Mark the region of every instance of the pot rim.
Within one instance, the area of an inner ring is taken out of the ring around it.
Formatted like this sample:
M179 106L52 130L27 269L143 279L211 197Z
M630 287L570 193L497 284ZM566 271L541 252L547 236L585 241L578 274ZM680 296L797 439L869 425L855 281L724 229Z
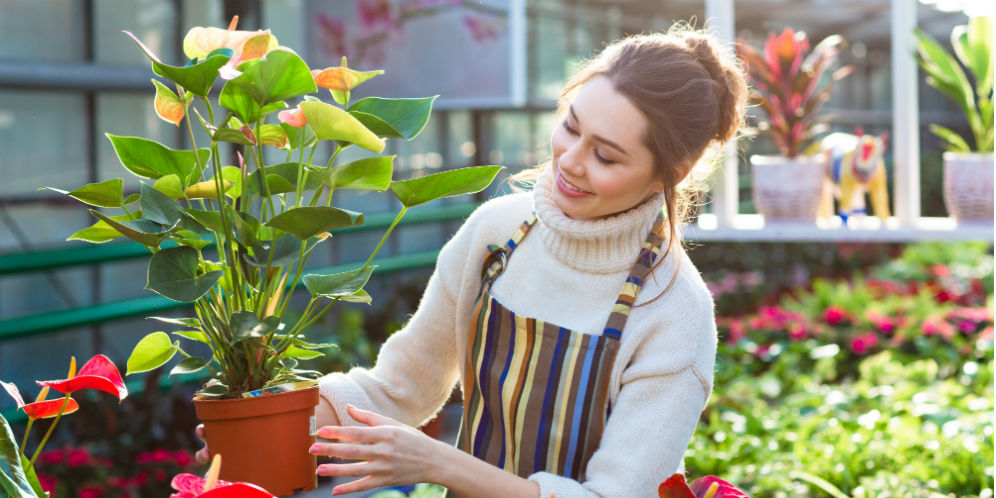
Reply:
M987 159L989 162L994 160L994 152L969 152L967 153L963 152L945 151L942 156L944 160L961 159L975 159L980 160Z
M750 162L752 166L782 165L789 164L810 164L817 163L822 165L825 157L821 154L814 154L805 156L801 155L791 158L782 155L770 154L754 154L750 156Z

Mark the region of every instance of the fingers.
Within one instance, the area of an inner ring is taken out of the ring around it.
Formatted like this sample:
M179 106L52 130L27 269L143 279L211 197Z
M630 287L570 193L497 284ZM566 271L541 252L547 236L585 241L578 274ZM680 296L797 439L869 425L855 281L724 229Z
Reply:
M206 439L205 438L205 431L204 426L203 424L199 424L195 429L195 435L202 440Z
M209 453L207 447L199 449L195 454L195 458L198 463L203 464L208 463L209 459Z
M370 445L360 444L338 443L315 443L310 447L309 452L316 455L335 457L351 460L368 460L374 456L372 451Z
M333 496L364 491L376 488L387 484L387 482L376 478L371 475L360 479L334 487L331 493Z
M347 411L353 419L359 422L370 426L391 425L403 425L398 422L388 417L378 414L374 412L360 409L347 403Z
M321 476L336 476L351 477L368 476L372 474L371 464L367 462L355 462L357 463L334 464L322 464L317 467L317 474Z
M393 439L392 435L396 432L396 428L391 426L367 427L361 427L325 426L318 429L318 434L321 438L355 442L370 443Z

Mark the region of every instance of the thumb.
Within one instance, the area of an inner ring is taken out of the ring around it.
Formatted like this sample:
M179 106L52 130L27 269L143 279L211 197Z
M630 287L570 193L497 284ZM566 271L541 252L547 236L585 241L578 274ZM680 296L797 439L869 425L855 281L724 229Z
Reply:
M347 412L356 421L369 426L392 425L401 425L400 423L388 417L369 411L360 409L350 404L347 404Z

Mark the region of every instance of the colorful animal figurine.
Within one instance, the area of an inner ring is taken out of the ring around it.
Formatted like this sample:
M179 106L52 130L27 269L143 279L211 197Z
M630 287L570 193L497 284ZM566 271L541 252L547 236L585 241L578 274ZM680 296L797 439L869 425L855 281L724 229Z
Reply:
M887 187L887 176L883 156L886 148L887 132L879 136L865 135L859 126L855 135L844 133L833 133L822 139L808 151L815 154L822 152L825 156L826 178L819 216L825 218L832 217L834 197L838 202L837 213L846 227L849 217L866 214L864 193L869 192L874 214L884 222L890 215Z

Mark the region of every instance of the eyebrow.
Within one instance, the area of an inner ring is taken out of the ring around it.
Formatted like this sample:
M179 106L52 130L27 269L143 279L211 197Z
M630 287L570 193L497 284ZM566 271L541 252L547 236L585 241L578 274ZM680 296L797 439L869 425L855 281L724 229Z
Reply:
M628 157L628 154L621 146L614 142L598 135L592 135L594 139L618 150L619 152ZM580 121L577 116L572 103L569 107L570 113L574 120L580 124Z

